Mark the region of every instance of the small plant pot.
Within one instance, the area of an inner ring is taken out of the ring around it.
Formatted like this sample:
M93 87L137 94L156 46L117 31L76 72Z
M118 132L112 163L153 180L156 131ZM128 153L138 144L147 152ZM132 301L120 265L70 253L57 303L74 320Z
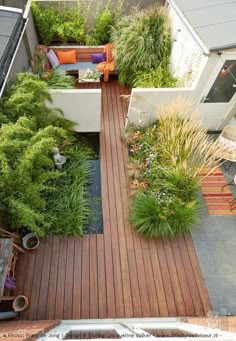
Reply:
M20 295L16 297L13 302L13 310L16 312L21 312L23 311L28 307L29 301L27 297L22 295Z
M32 232L32 233L27 234L22 240L23 247L27 250L32 250L36 249L39 245L39 238L37 234Z

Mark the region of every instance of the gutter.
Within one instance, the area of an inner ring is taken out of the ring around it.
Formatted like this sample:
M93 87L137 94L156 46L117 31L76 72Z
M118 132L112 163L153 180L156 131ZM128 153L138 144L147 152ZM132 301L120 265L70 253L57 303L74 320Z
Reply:
M174 0L167 0L168 2L172 7L178 15L184 25L188 30L194 39L195 41L202 50L204 54L204 55L208 56L210 55L210 51L193 28L190 23L183 14L183 13L177 6Z

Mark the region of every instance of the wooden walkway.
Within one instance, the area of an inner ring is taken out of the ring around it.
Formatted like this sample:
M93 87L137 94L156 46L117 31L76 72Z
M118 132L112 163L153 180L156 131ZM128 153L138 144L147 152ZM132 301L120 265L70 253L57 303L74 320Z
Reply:
M129 90L119 86L116 80L111 79L107 84L101 83L103 96L102 115L102 131L100 135L103 215L104 221L104 235L86 235L83 239L75 238L59 239L55 237L50 237L42 240L38 250L21 257L18 268L18 283L19 293L23 293L29 297L30 303L29 308L21 315L21 319L38 320L97 318L133 317L182 316L203 316L210 310L211 306L192 240L190 235L172 240L166 240L148 241L136 235L135 231L129 225L127 220L128 206L126 168L127 162L127 149L121 142L120 138L124 130L124 124L128 106L127 101L121 98L121 94L129 94Z

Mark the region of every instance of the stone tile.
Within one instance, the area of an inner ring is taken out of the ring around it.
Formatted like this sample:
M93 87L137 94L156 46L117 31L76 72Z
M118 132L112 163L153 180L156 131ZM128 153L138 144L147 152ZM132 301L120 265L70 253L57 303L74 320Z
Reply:
M205 277L206 285L207 286L211 302L214 310L219 312L221 315L223 311L225 314L229 313L236 316L236 272L235 274L222 276L218 275L209 275Z

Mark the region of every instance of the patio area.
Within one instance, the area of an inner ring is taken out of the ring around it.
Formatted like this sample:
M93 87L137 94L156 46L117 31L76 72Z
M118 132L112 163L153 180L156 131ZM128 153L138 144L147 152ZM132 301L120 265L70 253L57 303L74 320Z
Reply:
M53 236L42 239L37 251L30 252L20 259L17 271L18 285L18 292L24 294L29 297L30 304L28 309L20 315L20 319L36 320L104 318L129 317L204 316L212 308L193 243L191 235L182 236L172 240L155 240L149 241L137 235L127 222L128 202L126 167L128 158L127 149L121 142L127 111L128 102L120 96L129 94L129 90L119 86L117 80L111 78L107 84L103 82L87 85L91 88L102 87L102 131L100 135L100 148L102 187L102 199L104 230L104 234L92 235L85 235L82 239L76 238L59 239ZM81 83L80 87L86 86Z
M209 215L208 211L203 198L202 199L202 203L203 203L201 228L194 230L192 234L194 245L196 250L203 275L208 291L212 305L215 314L224 315L236 315L236 300L234 299L236 296L236 271L235 267L236 257L236 205L233 206L232 215ZM220 166L224 174L225 182L230 183L233 179L236 173L236 166L235 163L226 171L224 166ZM229 186L234 198L236 197L236 186ZM221 200L220 207L225 198L219 198ZM227 196L225 199L225 204L227 207ZM216 200L215 205L216 209L218 204Z

